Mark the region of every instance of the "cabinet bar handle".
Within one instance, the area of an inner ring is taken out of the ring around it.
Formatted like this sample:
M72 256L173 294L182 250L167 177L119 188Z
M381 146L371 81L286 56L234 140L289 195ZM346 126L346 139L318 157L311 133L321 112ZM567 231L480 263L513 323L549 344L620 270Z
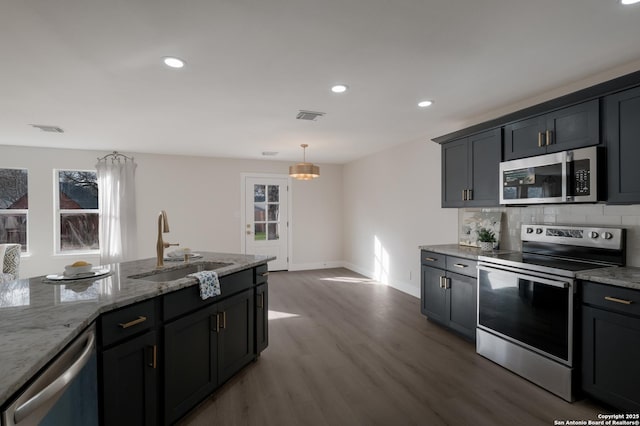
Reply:
M553 133L551 130L547 130L546 133L546 145L548 146L552 144L553 142Z
M156 369L157 365L157 345L154 344L153 347L153 360L152 365L153 369Z
M266 273L262 273L261 276L266 277L269 275L269 272L264 272Z
M440 288L445 289L446 287L446 277L442 276L439 277L440 281Z
M544 136L543 132L539 132L538 135L538 145L539 147L543 147L544 145L544 139L543 141Z
M630 300L626 300L608 296L605 296L604 299L609 301L623 304L628 305L630 305L634 302Z
M432 257L427 257L423 260L431 262L436 262L434 261L438 260Z
M264 309L264 294L262 293L258 295L258 300L257 307L262 309L263 307Z
M137 319L130 321L126 323L119 323L118 325L123 329L125 329L143 322L147 320L147 317L143 316L139 316Z
M219 314L216 313L215 317L216 319L216 324L215 329L216 333L219 333L220 331L220 321Z
M452 266L459 268L464 268L468 267L468 265L457 263Z
M464 190L462 190L462 199L463 201L466 200L466 189Z
M467 192L467 196L466 200L473 200L473 191L472 189L468 189Z
M226 327L226 311L223 311L222 314L222 320L221 329L225 329Z

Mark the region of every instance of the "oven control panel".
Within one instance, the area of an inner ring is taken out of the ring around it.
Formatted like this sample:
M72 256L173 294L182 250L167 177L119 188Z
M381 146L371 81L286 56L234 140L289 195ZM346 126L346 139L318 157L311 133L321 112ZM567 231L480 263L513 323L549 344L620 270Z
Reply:
M609 228L582 226L562 225L522 224L521 237L521 241L531 241L589 247L595 247L620 250L625 242L625 229L621 228Z

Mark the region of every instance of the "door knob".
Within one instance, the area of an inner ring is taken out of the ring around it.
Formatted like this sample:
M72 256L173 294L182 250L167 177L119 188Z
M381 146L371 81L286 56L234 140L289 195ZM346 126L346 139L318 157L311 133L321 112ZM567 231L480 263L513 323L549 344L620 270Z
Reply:
M246 233L247 235L251 235L251 231L249 230L247 230Z

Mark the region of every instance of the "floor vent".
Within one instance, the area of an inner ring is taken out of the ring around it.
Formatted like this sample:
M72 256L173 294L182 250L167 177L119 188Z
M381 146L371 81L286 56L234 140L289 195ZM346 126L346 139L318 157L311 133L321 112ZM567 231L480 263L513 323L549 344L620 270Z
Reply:
M317 112L304 110L300 110L296 117L298 119L303 120L316 121L317 118L325 115L325 113L321 112Z
M64 131L62 128L55 126L45 125L33 124L29 124L33 127L38 128L43 131L46 132L60 133L64 133Z

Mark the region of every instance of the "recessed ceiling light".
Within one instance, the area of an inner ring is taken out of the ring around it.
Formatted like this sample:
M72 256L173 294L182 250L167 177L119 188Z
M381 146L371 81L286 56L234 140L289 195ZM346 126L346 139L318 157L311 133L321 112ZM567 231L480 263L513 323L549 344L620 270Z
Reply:
M426 100L418 103L418 106L422 108L428 107L432 105L433 103L434 102L430 100Z
M621 3L624 5L629 5L634 4L640 2L640 0L621 0Z
M185 66L185 62L182 60L178 58L174 57L164 57L163 60L164 64L171 68L178 68L176 69L182 68Z
M331 87L331 91L335 93L343 93L347 91L348 90L348 86L343 84L338 84Z

